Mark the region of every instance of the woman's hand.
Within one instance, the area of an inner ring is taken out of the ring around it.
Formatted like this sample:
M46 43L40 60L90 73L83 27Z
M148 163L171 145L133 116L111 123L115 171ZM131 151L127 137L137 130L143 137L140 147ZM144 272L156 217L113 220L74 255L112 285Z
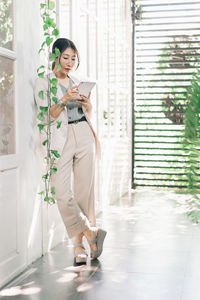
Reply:
M68 91L66 93L60 100L65 104L69 101L74 98L77 98L79 94L78 91L77 87L79 86L75 85L68 89ZM50 111L51 116L55 119L59 116L61 112L64 108L66 106L60 106L58 102L57 104L51 106Z
M92 109L92 105L90 99L91 91L88 96L88 98L82 95L79 96L84 100L76 100L76 102L82 104L80 105L84 106L88 114L91 114Z
M65 104L72 99L73 99L77 98L79 94L78 89L78 85L75 85L70 88L68 90L64 96L63 96L62 100L64 104Z

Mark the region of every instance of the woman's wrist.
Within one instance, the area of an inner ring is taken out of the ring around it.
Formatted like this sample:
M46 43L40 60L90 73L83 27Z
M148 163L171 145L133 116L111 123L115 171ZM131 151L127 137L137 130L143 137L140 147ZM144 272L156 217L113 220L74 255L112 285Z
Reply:
M92 104L90 103L92 102L90 102L86 110L87 110L88 113L91 113L93 108Z
M86 111L89 117L91 118L92 114L92 108L88 108L90 109L86 109Z
M64 104L65 106L69 100L64 96L60 99Z
M62 98L58 100L58 103L60 107L64 107L66 105L63 101Z

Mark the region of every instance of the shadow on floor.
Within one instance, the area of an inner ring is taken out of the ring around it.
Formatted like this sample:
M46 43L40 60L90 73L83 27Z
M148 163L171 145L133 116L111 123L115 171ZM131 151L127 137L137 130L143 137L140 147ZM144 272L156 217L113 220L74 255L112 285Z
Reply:
M177 199L182 200L185 196L168 191L139 190L129 197L122 198L115 206L111 206L98 221L98 224L108 231L103 252L99 260L92 262L88 261L87 266L73 266L73 246L68 242L61 243L47 254L33 263L30 267L2 290L0 292L0 299L55 300L85 300L106 300L111 299L122 300L200 300L200 288L199 284L200 274L199 254L200 250L200 226L192 223L185 215L183 207L178 204Z

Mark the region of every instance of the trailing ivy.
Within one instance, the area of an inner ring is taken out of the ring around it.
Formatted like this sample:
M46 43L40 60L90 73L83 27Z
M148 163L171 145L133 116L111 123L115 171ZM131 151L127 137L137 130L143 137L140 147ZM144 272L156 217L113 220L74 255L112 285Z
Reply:
M41 17L43 21L43 29L44 33L43 35L44 39L38 52L39 53L44 52L47 57L47 66L42 65L37 69L38 77L40 78L44 78L46 72L48 83L47 98L48 106L40 106L40 110L36 118L40 121L38 127L41 134L43 132L46 136L42 146L46 147L46 154L45 158L46 166L46 173L41 177L44 181L45 190L38 193L43 196L44 201L50 204L55 203L54 194L55 196L55 188L51 184L51 175L57 172L57 168L55 166L55 160L61 156L56 149L51 149L51 125L50 108L53 103L57 104L58 100L57 96L57 87L58 81L56 78L50 79L51 62L57 62L59 71L61 67L56 58L60 55L59 49L55 48L55 53L51 53L50 49L54 39L58 37L59 31L56 26L55 17L56 19L55 1L45 0L40 4ZM44 100L44 91L40 90L38 94L39 98ZM57 121L57 128L60 128L61 122Z

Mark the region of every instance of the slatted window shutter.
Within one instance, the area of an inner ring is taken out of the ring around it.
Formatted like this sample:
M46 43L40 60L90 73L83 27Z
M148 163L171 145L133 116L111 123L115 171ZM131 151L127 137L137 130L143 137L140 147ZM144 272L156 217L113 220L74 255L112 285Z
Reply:
M184 172L184 168L187 161L187 156L182 150L181 143L183 134L184 114L187 101L185 92L190 83L193 73L199 65L200 51L200 0L164 0L160 1L156 0L138 0L133 3L135 7L133 18L134 26L133 25L135 44L134 43L135 61L135 67L134 71L135 89L134 97L135 109L134 134L134 177L133 186L185 187L186 179Z

